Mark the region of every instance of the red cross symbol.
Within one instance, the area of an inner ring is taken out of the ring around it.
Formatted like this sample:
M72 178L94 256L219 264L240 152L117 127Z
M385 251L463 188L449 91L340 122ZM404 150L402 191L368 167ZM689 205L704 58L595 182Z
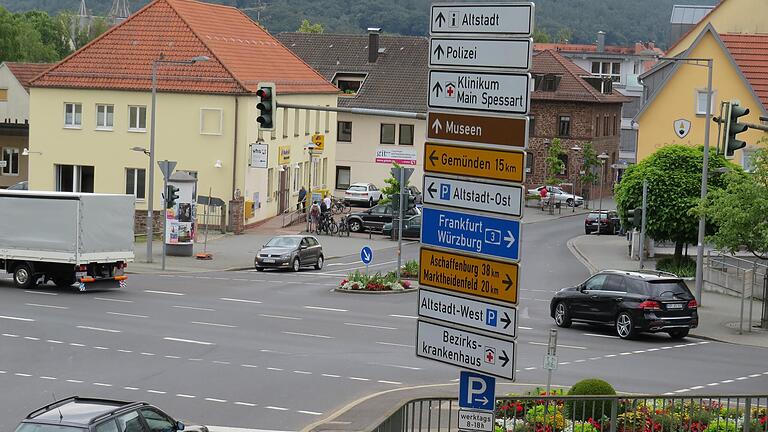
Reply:
M446 92L449 97L453 97L452 96L454 92L454 87L452 86L448 86L446 90Z
M487 350L486 357L486 362L489 363L494 363L494 361L495 353L491 350Z

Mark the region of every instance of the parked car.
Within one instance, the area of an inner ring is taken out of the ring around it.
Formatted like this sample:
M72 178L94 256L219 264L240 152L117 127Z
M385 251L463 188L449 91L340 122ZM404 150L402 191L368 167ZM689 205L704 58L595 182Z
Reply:
M284 235L273 237L259 250L254 259L254 266L257 271L262 271L267 268L285 268L297 272L303 267L312 266L318 270L323 268L324 260L324 256L322 247L316 238L312 236L298 235Z
M555 203L564 203L570 207L574 206L574 202L576 207L583 205L584 201L583 197L567 192L556 186L547 186L548 197L554 196ZM542 186L528 190L528 194L540 196L540 190L546 186Z
M590 234L599 231L600 234L616 234L620 228L620 220L617 211L610 211L604 210L602 211L593 211L588 214L585 219L585 234Z
M683 280L672 274L661 272L606 270L593 276L578 286L562 289L552 298L550 306L551 316L559 327L569 328L573 322L602 323L612 324L620 338L629 339L641 332L666 332L674 339L682 339L688 335L689 330L698 327L697 302Z
M403 222L403 238L420 238L421 232L421 228L422 218L421 214L405 219ZM389 222L384 224L382 230L382 234L386 236L392 236L393 222Z
M354 183L345 191L344 200L351 204L367 204L369 208L378 203L382 195L381 191L374 185L370 183Z
M7 188L7 190L28 190L28 181L21 181Z
M364 211L352 213L348 216L348 222L351 232L371 231L378 232L383 230L384 224L393 222L393 211L391 203L386 204L379 204L374 207ZM405 215L408 217L421 214L421 209L418 207L406 210Z
M106 399L84 398L75 396L57 401L33 411L17 426L15 432L92 432L115 431L135 432L160 431L174 432L183 430L187 431L208 432L208 428L204 426L185 426L182 422L175 420L158 408L146 402L125 402Z

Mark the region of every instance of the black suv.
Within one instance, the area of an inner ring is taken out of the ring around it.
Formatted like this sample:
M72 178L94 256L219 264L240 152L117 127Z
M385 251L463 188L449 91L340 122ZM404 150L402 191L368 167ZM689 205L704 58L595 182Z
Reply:
M372 231L381 232L386 223L392 223L393 219L393 211L391 202L384 204L379 204L367 210L350 214L348 217L348 224L352 232ZM405 210L406 218L421 214L420 208L417 207Z
M47 405L32 412L16 427L16 432L173 432L185 430L184 424L173 419L162 411L146 402L125 402L105 399L87 398L73 396ZM190 426L187 431L209 432L205 426Z
M674 339L681 339L687 336L690 329L698 327L697 302L683 281L673 274L661 272L605 270L596 274L583 283L575 287L562 289L552 298L550 306L551 315L559 327L569 328L573 321L592 323L609 323L615 326L616 332L621 339L629 339L641 332L666 332Z

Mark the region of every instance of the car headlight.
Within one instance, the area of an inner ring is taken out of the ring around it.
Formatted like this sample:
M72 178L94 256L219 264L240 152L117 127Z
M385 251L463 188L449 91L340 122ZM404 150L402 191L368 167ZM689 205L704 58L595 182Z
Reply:
M291 253L285 253L281 255L281 258L289 258L291 255Z

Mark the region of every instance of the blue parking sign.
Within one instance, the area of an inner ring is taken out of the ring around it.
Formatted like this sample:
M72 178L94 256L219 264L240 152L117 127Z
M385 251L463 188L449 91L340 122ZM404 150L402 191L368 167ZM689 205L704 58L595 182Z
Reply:
M466 371L460 371L459 394L459 406L463 408L493 411L495 406L495 378L487 375Z

